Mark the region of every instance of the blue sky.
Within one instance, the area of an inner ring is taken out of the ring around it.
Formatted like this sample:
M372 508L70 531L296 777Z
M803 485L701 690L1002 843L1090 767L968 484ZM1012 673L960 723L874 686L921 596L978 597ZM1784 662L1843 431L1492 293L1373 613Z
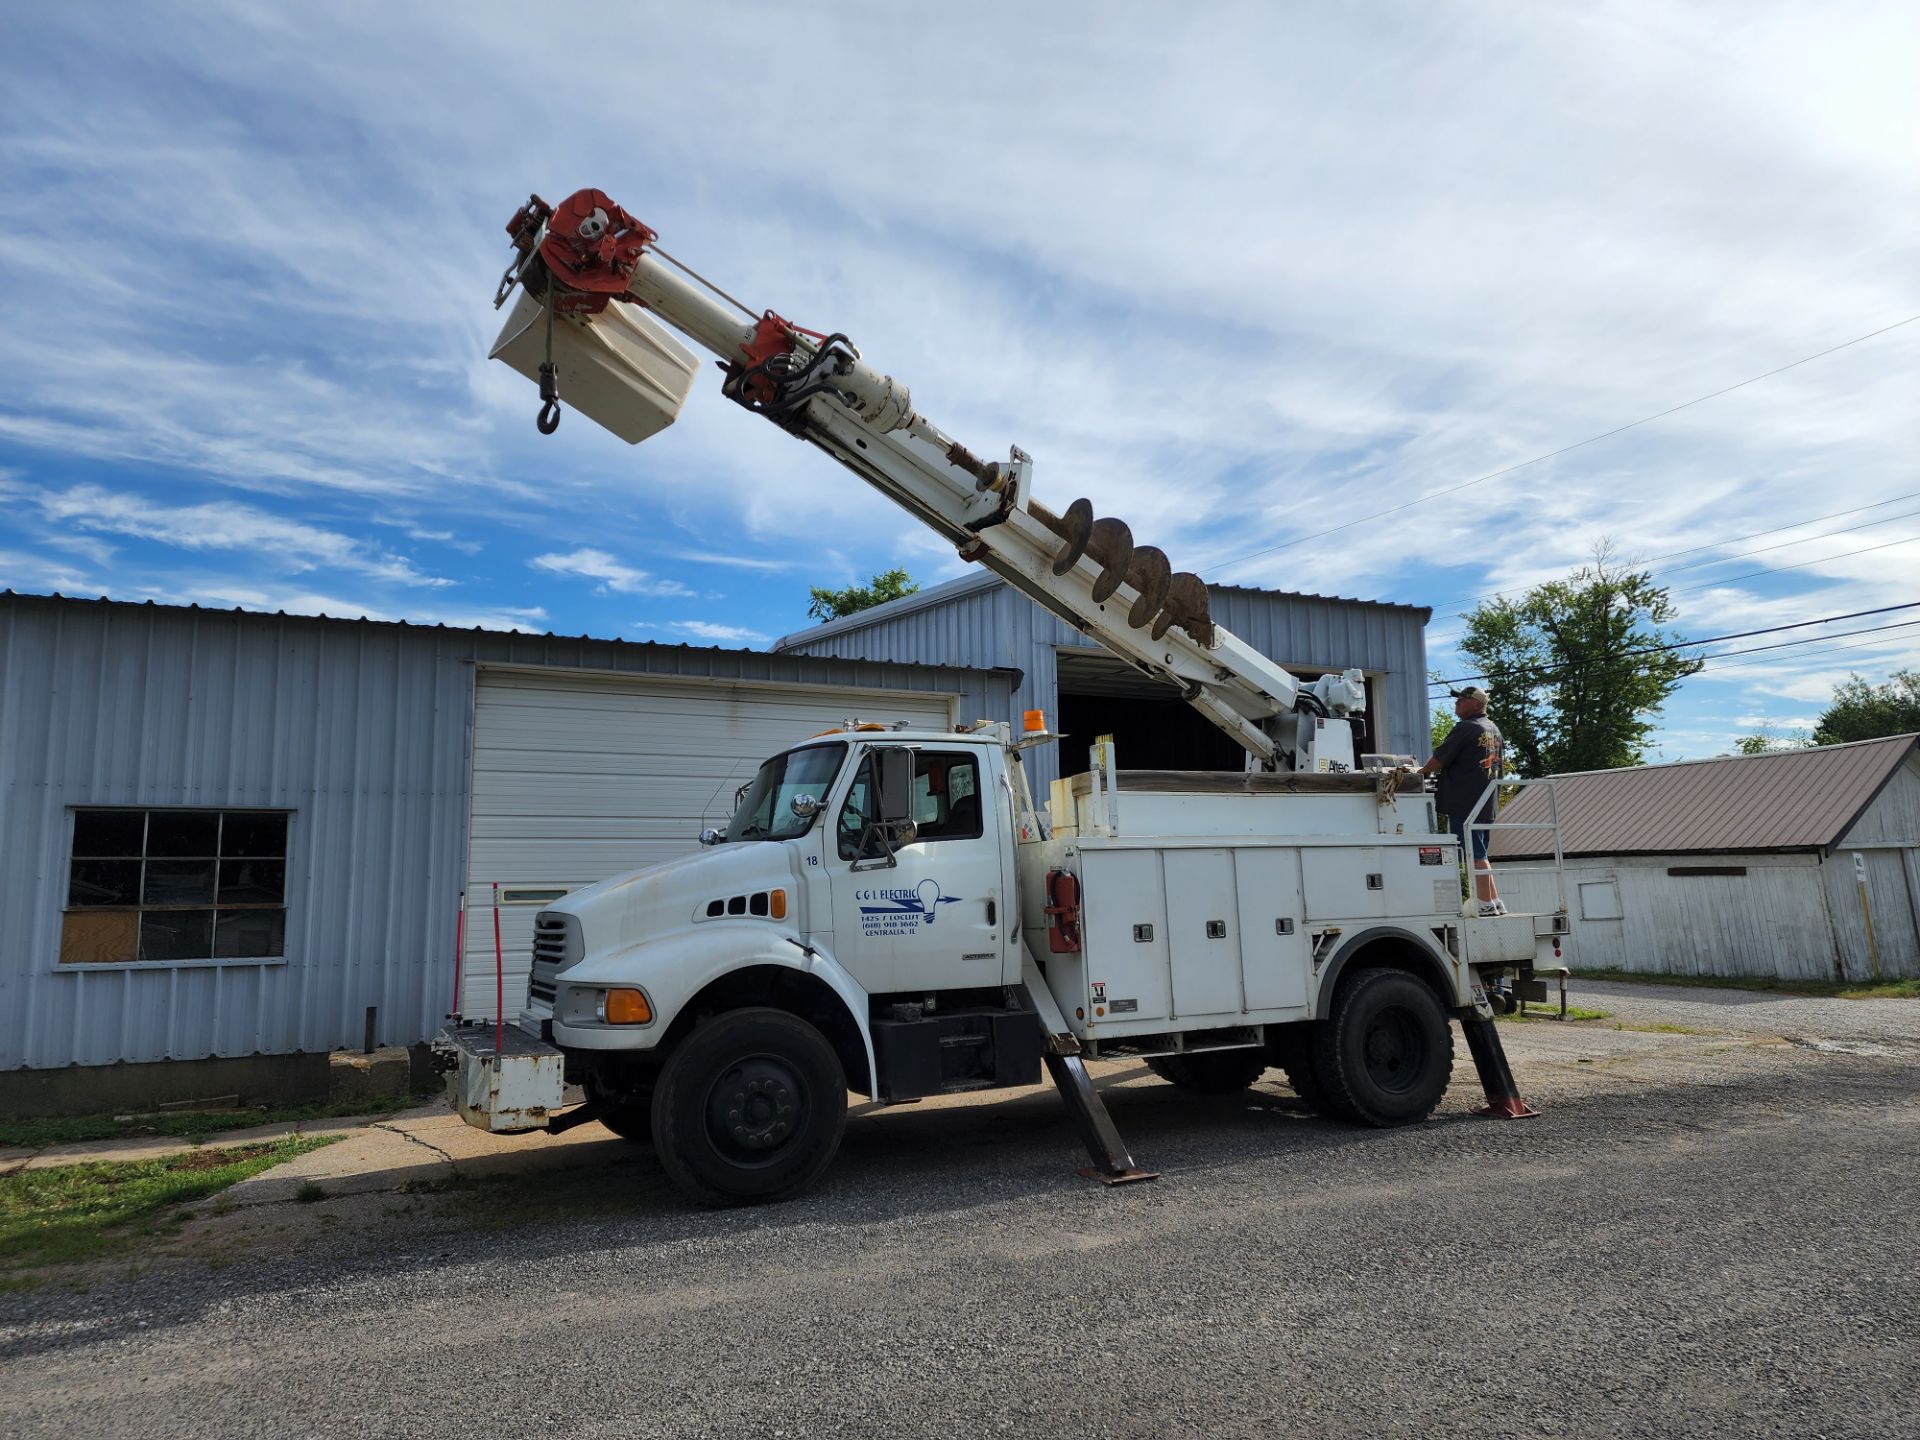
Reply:
M1301 537L1538 455L1920 313L1913 7L1900 5L1195 7L583 6L535 25L526 6L196 5L34 7L11 16L0 76L0 165L11 215L0 237L0 584L14 589L752 646L804 625L807 586L850 583L896 563L931 583L963 569L947 549L821 457L722 401L709 365L678 426L634 450L576 418L543 440L529 385L486 359L507 218L524 196L598 185L661 232L664 246L751 302L853 337L936 424L988 455L1016 442L1035 455L1037 493L1059 505L1081 493L1213 580L1435 605L1430 659L1451 675L1461 599L1565 573L1603 539L1671 576L1687 632L1704 636L1920 599L1920 323L1485 485L1314 541ZM1920 663L1919 626L1729 661L1686 684L1661 729L1661 755L1714 754L1755 724L1806 725L1839 678Z

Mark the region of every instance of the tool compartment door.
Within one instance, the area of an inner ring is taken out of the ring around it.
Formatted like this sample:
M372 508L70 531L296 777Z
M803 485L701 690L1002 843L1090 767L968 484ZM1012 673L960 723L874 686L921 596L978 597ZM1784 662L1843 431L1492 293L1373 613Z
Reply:
M1168 1019L1171 1003L1166 902L1159 853L1144 850L1088 851L1080 856L1087 991L1087 1020L1093 1024Z
M1227 849L1170 849L1163 854L1174 1013L1180 1019L1218 1015L1238 1015L1242 1010L1241 982L1240 917L1236 894L1233 852Z
M1237 849L1233 854L1239 915L1241 964L1246 1005L1250 1011L1305 1007L1310 950L1302 903L1299 851L1261 847Z

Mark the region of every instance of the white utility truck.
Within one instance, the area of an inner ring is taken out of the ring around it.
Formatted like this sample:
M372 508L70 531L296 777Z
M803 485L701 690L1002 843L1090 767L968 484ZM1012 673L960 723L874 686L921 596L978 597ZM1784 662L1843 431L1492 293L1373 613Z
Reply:
M699 853L572 892L537 916L528 1007L512 1021L449 1024L440 1046L458 1109L489 1130L564 1129L593 1120L653 1144L670 1179L697 1201L730 1205L786 1197L818 1178L839 1146L849 1089L881 1102L1031 1084L1050 1071L1104 1180L1144 1179L1084 1070L1086 1058L1138 1057L1169 1082L1208 1094L1239 1091L1277 1065L1308 1106L1341 1120L1380 1127L1424 1120L1445 1093L1453 1061L1449 1016L1460 1019L1494 1115L1525 1116L1490 1017L1489 976L1557 965L1566 912L1481 918L1464 914L1460 849L1410 769L1356 765L1351 717L1365 701L1357 670L1305 684L1210 620L1206 585L1080 499L1057 515L1033 499L1029 456L985 463L914 411L907 388L871 367L847 339L746 310L659 250L656 235L602 193L587 189L554 208L534 196L508 226L516 252L495 303L520 292L492 354L541 384L543 432L559 424L561 400L632 443L672 423L698 366L667 326L720 357L725 395L831 455L994 573L1146 674L1167 682L1248 750L1245 773L1127 772L1098 744L1086 773L1055 783L1044 810L1029 792L1021 751L1053 740L1040 716L937 732L855 720L767 759ZM566 1084L587 1098L565 1109Z

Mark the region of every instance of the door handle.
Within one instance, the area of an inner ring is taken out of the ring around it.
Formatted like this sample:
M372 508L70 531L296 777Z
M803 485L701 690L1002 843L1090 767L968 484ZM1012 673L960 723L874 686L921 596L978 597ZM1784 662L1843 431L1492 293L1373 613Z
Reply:
M997 925L997 909L995 900L990 897L985 900L986 910L986 923L990 926Z

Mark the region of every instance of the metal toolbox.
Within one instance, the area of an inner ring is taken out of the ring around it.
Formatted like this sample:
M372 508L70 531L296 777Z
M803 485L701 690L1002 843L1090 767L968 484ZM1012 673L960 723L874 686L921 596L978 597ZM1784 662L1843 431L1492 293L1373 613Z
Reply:
M471 1125L497 1134L548 1128L551 1116L562 1106L564 1094L564 1056L560 1050L511 1024L502 1029L489 1022L452 1025L435 1040L436 1057L448 1072L449 1095L460 1116Z

